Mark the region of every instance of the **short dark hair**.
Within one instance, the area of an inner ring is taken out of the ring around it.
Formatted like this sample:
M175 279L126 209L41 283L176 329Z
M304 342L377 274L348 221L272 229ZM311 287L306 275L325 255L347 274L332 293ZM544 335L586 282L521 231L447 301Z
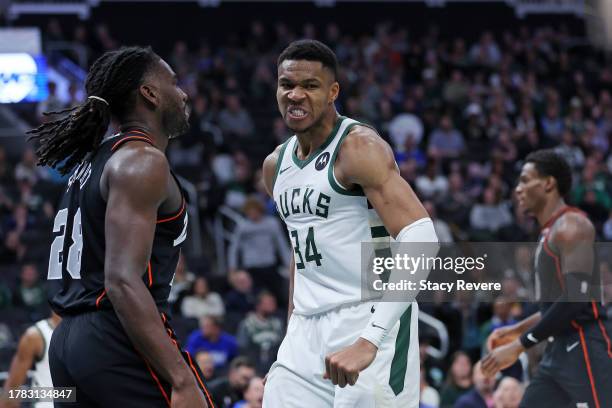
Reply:
M543 149L532 152L525 158L525 163L533 163L536 169L541 176L547 177L549 176L554 178L557 183L557 188L560 195L564 196L570 191L572 184L572 172L569 164L563 157L555 152L551 149Z
M83 103L72 108L57 112L50 112L46 114L65 114L60 119L45 123L28 132L32 139L38 139L39 145L36 151L39 165L47 165L55 168L64 175L69 172L84 159L89 152L95 151L100 144L110 122L111 116L121 121L128 114L132 112L136 101L136 91L141 84L145 75L159 58L150 47L125 47L118 50L106 52L94 62L88 73L85 83L87 98ZM88 98L94 96L105 100Z
M248 357L244 356L236 356L230 363L229 369L234 370L244 366L249 367L255 369L255 365Z
M317 40L304 39L291 42L282 52L278 58L277 63L279 67L284 60L299 60L316 61L321 62L323 66L331 70L334 76L334 80L337 76L338 68L338 62L335 54L328 46Z

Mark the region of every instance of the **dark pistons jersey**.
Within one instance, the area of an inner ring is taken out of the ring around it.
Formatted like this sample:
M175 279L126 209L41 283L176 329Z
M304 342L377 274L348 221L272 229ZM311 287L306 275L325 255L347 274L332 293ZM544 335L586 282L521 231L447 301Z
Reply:
M151 138L140 129L123 130L115 136L104 141L95 152L75 169L69 179L67 187L55 218L53 227L54 239L51 246L48 274L49 300L54 311L61 315L70 315L103 309L112 309L111 303L106 295L104 284L105 238L105 223L106 203L101 194L100 181L105 165L114 152L130 141L142 141L153 145ZM179 188L183 197L181 208L175 214L159 214L155 231L150 260L142 267L142 279L149 290L160 312L167 312L167 300L182 244L186 237L188 219L185 198L179 183Z
M586 217L582 211L574 207L567 206L555 213L542 229L540 235L535 257L535 292L542 314L553 304L554 300L560 297L563 293L567 283L561 268L561 259L558 249L548 240L554 225L561 216L569 212L578 213ZM603 306L602 286L596 260L597 260L596 248L593 248L595 260L591 274L591 280L588 285L588 295L592 301L584 303L584 307L575 320L578 324L598 320L606 316ZM567 329L572 327L572 322L568 322ZM578 272L588 272L586 271L574 271Z

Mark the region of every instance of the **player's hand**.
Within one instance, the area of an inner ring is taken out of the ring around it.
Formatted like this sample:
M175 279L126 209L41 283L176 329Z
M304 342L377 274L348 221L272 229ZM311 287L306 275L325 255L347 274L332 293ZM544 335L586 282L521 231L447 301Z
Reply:
M342 388L348 384L353 386L359 377L359 373L368 367L374 359L378 350L376 346L363 338L359 338L355 343L344 349L328 355L325 359L326 371L323 377L325 379L330 379L334 385L338 385Z
M506 326L494 330L489 336L486 343L487 350L491 351L498 347L508 344L514 341L519 337L519 333L514 329L514 326Z
M190 385L178 388L174 387L172 391L171 402L171 408L208 408L208 405L202 392L195 382Z
M512 365L517 361L519 356L524 350L524 348L518 339L506 345L498 347L492 351L481 360L481 367L483 374L487 377L493 377L500 371Z

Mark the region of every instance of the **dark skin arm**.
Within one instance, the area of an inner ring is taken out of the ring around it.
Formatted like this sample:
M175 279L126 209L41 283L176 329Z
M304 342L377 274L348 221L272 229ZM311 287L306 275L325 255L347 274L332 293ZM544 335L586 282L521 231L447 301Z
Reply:
M351 188L355 185L360 185L372 205L376 210L390 234L395 238L404 227L420 219L429 217L426 211L407 182L402 178L396 165L392 149L372 128L356 125L342 143L334 169L336 176L343 186ZM351 346L330 354L325 358L326 370L323 379L331 379L333 384L342 387L355 384L361 371L365 370L373 361L378 350L376 346L360 336Z
M586 217L573 213L567 213L560 218L550 236L550 240L559 250L561 261L561 270L564 275L576 272L587 272L593 269L593 246L595 235L594 227ZM534 327L542 317L539 312L528 318L530 325L521 324L521 332L508 344L498 347L487 355L482 361L483 373L487 376L493 376L499 371L511 366L525 349L517 337L521 335ZM563 299L556 302L563 302ZM551 312L550 308L547 313Z
M17 389L25 383L27 375L27 371L32 367L35 359L40 357L44 351L44 342L38 330L34 327L30 327L20 339L16 353L12 360L7 380L5 381L4 388L5 392L11 389ZM16 401L11 401L4 398L0 400L0 408L8 408L19 407L20 403Z
M170 199L168 185L171 177L167 161L162 152L144 143L134 142L117 151L107 163L102 180L106 184L108 193L105 226L106 251L105 256L105 288L116 313L135 348L159 375L173 386L172 407L207 407L206 403L193 375L178 350L169 339L153 299L142 278L150 257L156 225L158 208Z
M276 167L282 145L280 145L269 155L268 155L264 161L262 170L264 185L268 194L273 198L273 184ZM289 288L288 311L288 322L290 318L294 307L293 302L293 292L294 284L295 264L294 255L292 254L289 270Z

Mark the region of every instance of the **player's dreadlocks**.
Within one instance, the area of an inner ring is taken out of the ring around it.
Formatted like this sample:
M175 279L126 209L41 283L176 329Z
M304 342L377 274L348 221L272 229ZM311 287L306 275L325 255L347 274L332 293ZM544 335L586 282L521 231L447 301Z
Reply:
M97 149L108 127L111 117L121 120L132 110L136 101L136 91L141 84L144 76L155 61L159 58L150 47L125 47L118 50L105 53L94 62L87 75L85 87L88 98L83 104L58 112L48 112L44 115L68 114L60 119L45 123L27 133L32 134L31 139L38 139L39 145L36 151L39 165L50 165L65 175L84 159L87 154Z

